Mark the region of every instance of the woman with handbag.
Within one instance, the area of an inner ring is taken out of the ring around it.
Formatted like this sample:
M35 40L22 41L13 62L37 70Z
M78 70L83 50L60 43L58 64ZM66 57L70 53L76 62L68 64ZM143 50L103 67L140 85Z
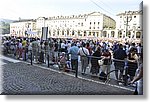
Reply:
M110 72L111 64L111 54L108 49L104 49L104 51L102 53L103 60L104 62L102 67L101 70L103 72L106 74L108 74ZM109 77L109 76L108 75L108 77Z
M91 71L92 76L97 76L97 75L99 72L100 64L99 66L98 60L102 59L101 58L101 48L99 47L98 46L96 50L93 54L91 60L91 68L90 73Z

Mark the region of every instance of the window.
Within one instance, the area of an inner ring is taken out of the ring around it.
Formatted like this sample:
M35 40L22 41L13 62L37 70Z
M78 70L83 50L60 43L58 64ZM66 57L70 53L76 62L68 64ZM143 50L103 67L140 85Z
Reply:
M99 34L97 31L97 36L98 38Z
M84 31L84 36L86 36L86 31Z
M93 36L95 36L95 32L93 32Z
M106 37L107 35L107 31L104 31L103 33L103 37Z
M59 36L59 31L57 31L57 35Z
M62 35L64 35L64 29L62 32Z
M90 24L91 26L91 21Z
M89 32L89 37L91 34L91 32Z
M131 38L131 33L130 30L127 34L128 37Z
M118 38L122 38L122 32L120 30L118 33Z
M140 38L141 36L141 32L137 32L136 34L136 38Z
M133 17L136 18L136 16Z
M114 31L111 31L111 37L114 37L115 33Z
M73 36L75 34L73 30L72 33Z
M80 31L78 31L78 36L81 36Z
M69 35L69 30L67 30L67 35Z
M49 35L51 36L51 31L49 31Z

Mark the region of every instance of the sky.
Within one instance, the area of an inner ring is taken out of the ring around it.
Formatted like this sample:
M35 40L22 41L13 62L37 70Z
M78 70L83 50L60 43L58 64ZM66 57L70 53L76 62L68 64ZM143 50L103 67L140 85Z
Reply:
M60 16L60 15L67 16L74 15L85 14L93 12L100 12L105 14L115 19L116 15L119 13L131 10L139 10L139 5L142 0L0 0L0 18L15 20L18 20L20 16L21 19L35 19L41 16L43 17Z

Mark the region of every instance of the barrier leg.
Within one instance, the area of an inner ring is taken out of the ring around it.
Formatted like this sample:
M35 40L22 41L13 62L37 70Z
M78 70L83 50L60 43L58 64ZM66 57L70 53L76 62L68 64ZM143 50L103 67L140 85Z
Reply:
M76 79L78 76L78 68L76 68L75 75Z
M128 68L129 67L125 66L125 71L124 69L125 73L123 80L124 78L124 86L127 86L128 82L128 75L127 77L128 73Z
M31 66L32 64L32 50L31 52Z
M48 69L49 67L49 53L47 56L48 64Z
M26 50L25 48L24 54L25 56L24 57L25 62L26 60Z

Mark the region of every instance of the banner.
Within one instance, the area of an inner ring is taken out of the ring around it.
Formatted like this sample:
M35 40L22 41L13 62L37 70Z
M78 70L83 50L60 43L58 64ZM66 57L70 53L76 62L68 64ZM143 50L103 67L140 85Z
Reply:
M42 27L42 34L41 39L43 40L47 40L48 34L48 27Z

